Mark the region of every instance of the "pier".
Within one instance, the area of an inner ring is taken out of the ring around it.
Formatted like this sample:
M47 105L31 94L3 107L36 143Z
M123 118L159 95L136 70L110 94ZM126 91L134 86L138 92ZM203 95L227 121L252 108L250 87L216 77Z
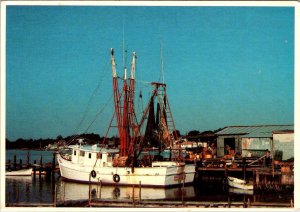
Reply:
M293 198L280 202L268 202L260 195L267 191L273 191L283 192L286 187L293 189L294 177L291 164L284 163L271 167L247 166L251 161L244 160L236 161L237 166L227 165L220 159L210 159L202 163L207 166L198 166L196 169L195 188L206 181L212 183L218 182L222 183L226 176L234 176L252 181L255 185L254 194L250 195L244 194L242 200L240 194L238 200L236 199L237 195L228 191L228 199L215 200L211 201L203 198L200 200L191 200L184 195L189 191L183 190L187 187L184 184L176 190L177 199L142 199L143 192L140 186L136 185L128 189L131 190L130 198L119 198L117 192L115 198L109 198L105 197L101 181L97 184L90 184L85 191L86 195L86 199L77 199L67 198L67 194L63 185L57 191L57 182L51 179L51 194L53 198L53 202L47 203L31 203L20 200L10 202L9 197L19 199L18 194L22 191L17 188L16 194L8 194L6 203L8 207L112 207L135 208L157 208L161 207L170 208L266 208L294 208ZM32 175L34 180L38 175L36 186L42 186L39 180L42 175L46 175L46 179L60 172L55 162L55 153L53 153L52 163L45 163L42 156L31 164L28 159L19 159L18 161L16 156L13 157L13 161L8 161L6 165L6 169L17 170L30 167L33 168Z
M30 163L30 156L29 151L26 156L26 161L27 162L23 163L24 160L20 159L18 160L16 155L14 155L14 157L13 161L9 160L6 163L6 172L9 172L21 170L32 168L32 174L35 178L36 175L40 176L43 175L50 176L54 176L55 173L59 173L59 168L57 164L56 163L56 153L54 152L53 151L52 162L43 163L43 157L41 154L39 161L35 160L34 161L33 163Z
M196 176L197 180L204 181L223 181L225 184L225 179L229 176L237 177L248 181L252 181L256 189L279 189L286 186L294 186L294 173L292 169L293 163L284 162L278 163L268 167L256 165L251 165L256 159L243 158L232 162L229 160L225 161L221 158L216 158L214 159L208 159L204 160L201 166L197 166L196 171Z

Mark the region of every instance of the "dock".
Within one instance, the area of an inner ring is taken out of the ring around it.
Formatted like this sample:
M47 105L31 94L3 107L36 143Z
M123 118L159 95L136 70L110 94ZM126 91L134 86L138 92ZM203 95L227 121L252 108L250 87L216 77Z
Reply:
M29 152L26 157L26 161L24 164L22 159L17 160L17 156L15 154L13 161L9 160L6 163L6 172L15 171L25 169L32 168L32 174L35 178L36 175L40 176L43 175L50 176L54 176L55 173L59 173L60 171L58 166L56 163L56 154L57 153L53 152L52 162L43 163L43 156L41 155L38 164L36 160L32 163L29 162L30 154L29 156Z
M285 207L293 207L293 205L286 203L278 203L256 202L251 202L249 201L245 202L205 202L187 201L181 202L183 201L155 201L153 200L149 201L141 200L143 201L137 200L134 201L130 200L124 200L120 201L110 200L94 200L89 203L89 207L107 207L142 208L241 208L272 207L280 208Z

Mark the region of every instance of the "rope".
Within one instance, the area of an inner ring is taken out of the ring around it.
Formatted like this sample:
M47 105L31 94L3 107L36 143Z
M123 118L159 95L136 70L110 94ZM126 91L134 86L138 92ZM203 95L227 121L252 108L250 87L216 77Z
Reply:
M104 106L104 107L99 110L94 119L90 124L86 130L83 132L86 133L95 121L97 118L103 111L108 105L108 104L111 100L113 95L110 96L110 97Z
M72 134L76 134L76 133L79 129L86 117L86 115L90 107L91 103L93 99L96 94L96 93L103 81L105 72L107 70L108 63L106 63L102 69L102 70L106 70L104 71L102 71L102 75L100 76L100 80L101 79L96 87L93 92L89 99L86 107L81 120L80 121L74 133Z

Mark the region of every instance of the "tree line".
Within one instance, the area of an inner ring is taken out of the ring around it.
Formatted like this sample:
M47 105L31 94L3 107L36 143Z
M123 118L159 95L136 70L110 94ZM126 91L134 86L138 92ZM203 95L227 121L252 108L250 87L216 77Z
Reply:
M18 139L14 141L10 141L10 140L6 138L6 149L44 149L50 144L52 145L58 142L62 142L63 141L68 144L68 143L77 138L83 138L85 143L90 145L102 143L104 141L104 137L100 137L100 135L99 134L89 133L83 133L85 134L73 135L65 137L64 137L60 135L55 138L50 138L42 139L44 138L34 139L31 138L29 139L18 138ZM181 136L180 131L176 130L177 135L183 137L185 137L191 140L196 140L200 136L204 134L211 133L215 134L214 133L220 129L213 131L205 131L201 133L200 131L196 130L192 130L188 132L185 136ZM109 141L113 143L116 147L119 143L119 138L115 136L111 137L105 139L105 144L108 144Z
M91 133L87 134L74 135L65 137L64 137L60 135L55 138L50 138L42 139L44 138L34 139L31 138L29 139L18 138L18 139L14 141L10 141L9 139L6 139L6 149L44 149L50 144L52 145L58 142L62 142L63 141L67 143L71 141L72 139L77 138L84 138L84 141L88 144L96 144L103 141L104 138L97 134Z

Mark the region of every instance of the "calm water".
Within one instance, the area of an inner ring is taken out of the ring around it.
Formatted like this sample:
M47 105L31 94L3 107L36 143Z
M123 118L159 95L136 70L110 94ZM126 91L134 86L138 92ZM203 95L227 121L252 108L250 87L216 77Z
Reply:
M40 161L42 155L42 161L43 163L52 162L53 155L53 151L49 151L31 150L6 150L6 161L10 160L12 163L14 159L14 155L16 155L17 162L18 164L20 159L21 159L23 164L25 164L27 159L27 155L29 151L30 158L29 156L29 161L30 163L34 163L34 159L38 164Z
M232 202L238 202L250 200L251 202L255 201L270 202L280 202L289 203L293 197L293 189L275 191L244 192L226 187L221 183L212 182L198 182L194 185L181 188L171 188L167 189L157 188L143 188L140 190L137 188L127 187L100 186L94 185L91 187L94 198L117 199L132 199L132 196L137 199L140 197L144 200L179 200L207 202L226 202L230 200ZM11 177L6 177L6 203L53 203L55 187L57 192L57 201L59 202L63 200L88 200L89 186L86 184L79 184L62 181L58 173L53 179L45 176ZM43 155L43 162L52 162L52 151L30 151L30 161L36 160L39 161L41 155ZM26 157L27 151L13 150L8 150L6 153L6 159L13 160L14 154L17 154L17 161L21 159L26 162Z

